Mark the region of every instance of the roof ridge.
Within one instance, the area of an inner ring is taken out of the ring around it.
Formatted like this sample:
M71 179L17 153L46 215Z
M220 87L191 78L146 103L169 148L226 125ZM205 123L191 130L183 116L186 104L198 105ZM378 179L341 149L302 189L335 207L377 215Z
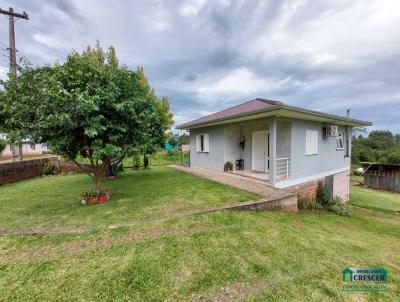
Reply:
M207 115L205 115L194 120L188 122L184 124L183 125L195 122L206 117L209 117L217 114L228 110L233 108L238 107L250 102L257 100L262 100L258 98L257 98L236 105L223 109L219 111L214 112Z
M225 113L225 112L235 110L235 108L245 107L248 104L256 102L259 102L273 106L280 105L283 103L279 101L278 101L261 98L257 97L259 98L252 99L248 101L229 107L219 111L217 111L190 121L179 126L181 126L188 125L194 123L203 121L205 119L213 119L213 118ZM251 110L247 112L250 112L254 110Z
M258 100L263 102L266 103L273 105L276 105L283 104L283 102L277 100L273 100L261 98L257 98L253 100Z

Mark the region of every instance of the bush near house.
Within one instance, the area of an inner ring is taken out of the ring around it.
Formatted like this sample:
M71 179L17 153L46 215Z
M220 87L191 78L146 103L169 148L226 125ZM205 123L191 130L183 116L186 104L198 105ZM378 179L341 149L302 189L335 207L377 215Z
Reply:
M344 203L342 199L338 196L330 196L329 192L326 189L322 182L319 182L317 187L316 198L308 197L300 198L299 200L298 207L301 209L311 210L320 209L324 209L335 213L341 216L351 216L352 212L350 209L348 204Z

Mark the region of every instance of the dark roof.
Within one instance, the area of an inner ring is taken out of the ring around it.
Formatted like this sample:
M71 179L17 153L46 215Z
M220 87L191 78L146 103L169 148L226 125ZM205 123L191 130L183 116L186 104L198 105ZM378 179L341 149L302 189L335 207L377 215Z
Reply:
M189 122L181 125L180 124L179 128L209 122L243 114L250 113L254 111L258 111L282 104L282 102L278 101L265 99L261 98L256 98L256 99L237 105L215 113L211 114Z
M177 126L176 129L188 129L192 127L196 127L202 125L206 125L210 123L229 119L241 116L245 116L266 111L283 109L295 112L300 112L310 115L337 120L344 122L362 126L368 126L372 124L370 122L358 120L352 118L329 114L323 113L318 111L310 110L298 107L287 105L279 101L260 98L257 98L246 102L223 110Z

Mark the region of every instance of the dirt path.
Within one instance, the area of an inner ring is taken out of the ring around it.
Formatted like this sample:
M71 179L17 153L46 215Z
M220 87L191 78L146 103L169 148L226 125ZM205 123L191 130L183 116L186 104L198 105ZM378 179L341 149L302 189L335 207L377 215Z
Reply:
M76 233L80 233L89 232L94 230L97 228L89 226L87 227L64 226L56 226L54 227L38 227L32 228L10 229L0 229L0 236L19 235L39 235L50 234L67 233L65 234L72 233L70 234Z
M201 226L195 226L179 228L167 228L155 225L139 232L131 231L123 235L117 235L105 238L97 239L81 239L71 242L70 241L57 244L50 244L44 247L28 249L23 251L0 251L0 261L11 261L16 262L29 260L38 261L66 256L66 254L71 255L76 255L89 252L101 250L108 248L115 245L121 245L133 243L145 240L162 238L171 236L184 235L188 235L204 233L217 232L227 228L220 227L216 228Z
M21 235L34 235L57 234L61 234L63 233L68 234L90 232L106 228L109 229L114 229L136 225L139 225L151 222L155 222L164 221L169 219L204 214L226 210L259 210L268 209L270 204L276 202L276 200L273 201L267 198L256 201L249 201L232 204L221 205L207 208L172 214L171 215L151 217L139 220L133 220L121 223L108 225L104 227L86 226L81 227L71 226L42 227L14 229L0 229L0 236ZM287 197L283 197L282 199L287 199Z

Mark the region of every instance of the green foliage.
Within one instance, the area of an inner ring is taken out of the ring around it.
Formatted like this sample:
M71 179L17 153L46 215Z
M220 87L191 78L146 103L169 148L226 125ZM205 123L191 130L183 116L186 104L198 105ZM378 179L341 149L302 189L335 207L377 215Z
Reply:
M89 159L92 167L91 176L96 183L96 189L99 190L99 183L110 164L122 162L123 158L137 153L141 154L154 151L157 146L165 142L165 131L172 125L172 115L169 111L169 104L166 98L158 99L149 85L142 68L132 72L125 67L119 67L114 48L110 47L105 53L98 43L93 49L89 47L82 53L73 52L67 58L65 63L35 68L24 68L19 77L11 77L4 85L4 93L0 93L1 113L5 120L4 129L11 140L19 140L25 137L31 137L35 142L46 143L52 151L70 160L74 160L79 156Z
M393 135L392 131L384 130L380 131L376 130L369 133L368 137L359 136L358 138L353 137L352 158L352 163L367 162L376 162L381 163L400 164L400 134Z
M42 176L49 175L54 175L59 173L59 169L54 165L50 163L43 163L41 167L41 174Z
M178 144L179 146L189 144L189 135L185 133L181 135L179 135L178 140Z
M301 198L299 201L299 208L307 209L320 208L324 208L337 214L343 216L351 216L352 214L349 208L348 204L344 203L340 196L330 196L328 192L322 182L319 182L316 194L315 205L312 200L313 199L307 200L309 199L302 200Z
M114 176L118 176L124 171L123 164L121 163L117 164L113 164L111 167L112 171L112 175Z
M147 155L145 154L143 158L143 160L144 168L148 168L149 164L149 159Z
M340 196L334 196L331 201L332 204L330 205L329 210L341 216L348 216L348 217L352 216L352 213L350 209L348 204L344 203Z
M304 197L299 199L298 204L299 209L321 209L322 207L317 201L315 198L309 197Z
M132 156L133 166L134 168L138 169L141 165L141 155L139 154L135 154Z
M177 145L178 147L179 139L179 135L177 134L169 133L168 136L168 141L167 139L168 144L175 148Z
M0 139L0 154L5 149L7 145L7 141L3 139Z
M229 161L225 163L224 166L224 171L232 171L233 169L233 163Z
M326 188L322 182L320 181L318 184L318 185L316 193L316 201L324 207L329 206L331 203L331 197L326 189Z

